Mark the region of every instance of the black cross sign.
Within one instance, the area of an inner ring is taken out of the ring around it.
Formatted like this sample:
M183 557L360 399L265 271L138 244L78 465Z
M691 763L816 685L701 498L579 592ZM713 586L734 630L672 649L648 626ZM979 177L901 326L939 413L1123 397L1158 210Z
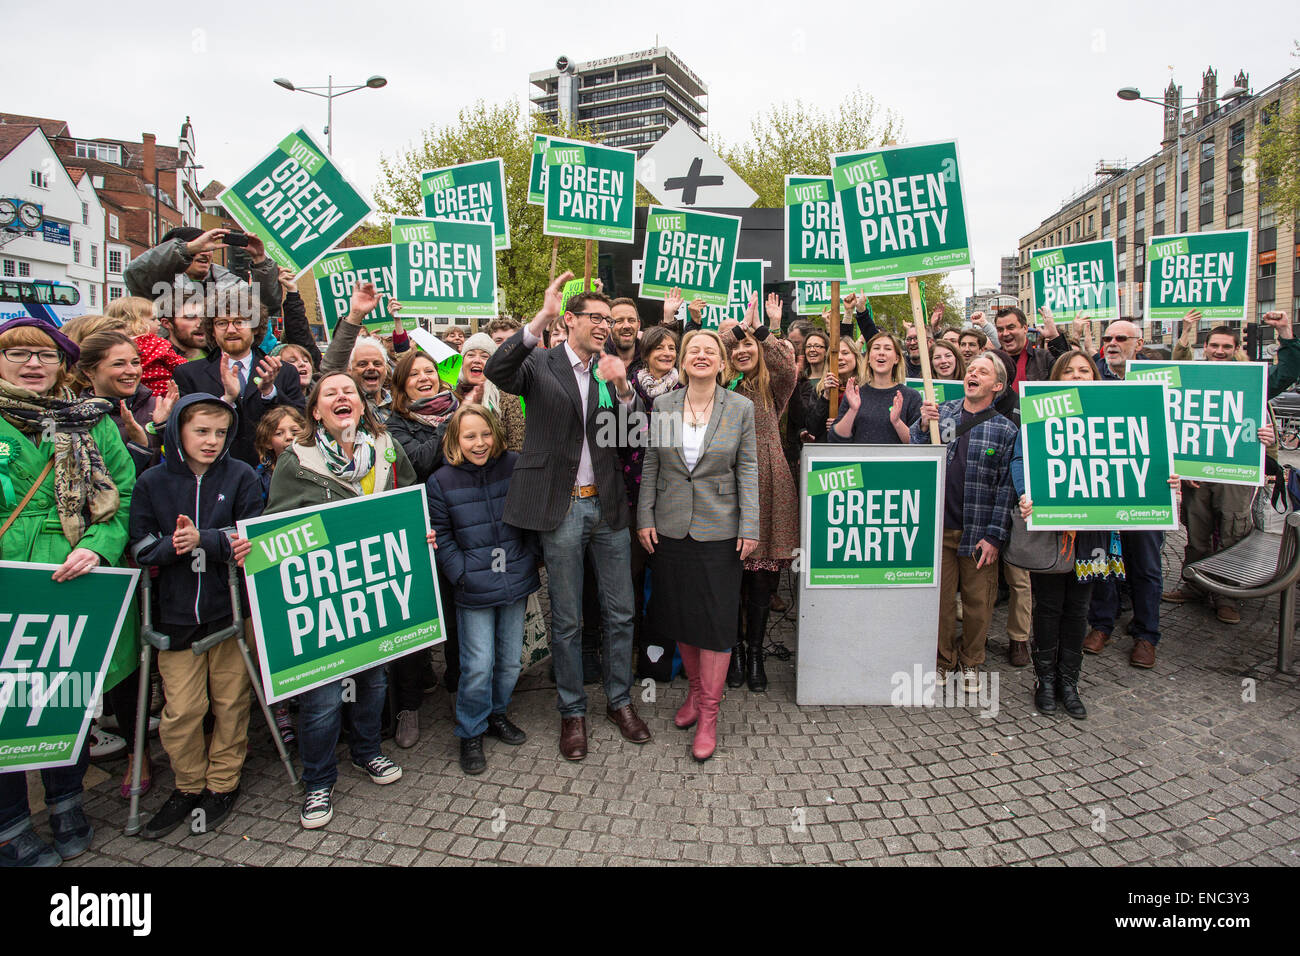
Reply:
M697 156L692 162L688 172L685 177L672 177L664 181L664 190L682 189L682 204L687 205L694 205L696 201L698 188L702 186L718 186L723 185L724 181L723 177L718 175L710 176L701 176L703 159Z

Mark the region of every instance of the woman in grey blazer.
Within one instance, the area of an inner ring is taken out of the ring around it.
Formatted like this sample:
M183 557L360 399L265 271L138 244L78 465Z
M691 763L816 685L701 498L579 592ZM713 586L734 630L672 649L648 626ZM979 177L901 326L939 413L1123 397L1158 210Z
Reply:
M688 697L675 716L675 725L683 729L697 725L692 751L696 761L706 761L715 751L718 712L735 635L743 562L759 539L759 491L753 403L721 386L726 370L725 349L716 331L699 329L685 335L680 352L680 370L687 387L661 396L655 400L650 445L644 462L636 522L641 543L651 556L654 579L650 611L658 627L676 639L689 683Z

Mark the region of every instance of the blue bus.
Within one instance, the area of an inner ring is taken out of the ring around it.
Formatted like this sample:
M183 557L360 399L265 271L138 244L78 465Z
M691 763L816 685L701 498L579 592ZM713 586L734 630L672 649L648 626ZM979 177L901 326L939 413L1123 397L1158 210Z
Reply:
M20 317L32 316L58 326L70 319L87 313L80 304L81 296L79 289L71 284L42 280L19 280L5 278L0 280L0 322Z

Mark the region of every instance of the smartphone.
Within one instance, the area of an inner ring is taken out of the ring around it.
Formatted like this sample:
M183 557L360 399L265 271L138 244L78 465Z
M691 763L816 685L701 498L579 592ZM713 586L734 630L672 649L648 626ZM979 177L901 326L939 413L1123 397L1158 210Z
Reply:
M228 246L245 247L249 245L249 237L246 233L238 232L228 232L222 238L222 243Z

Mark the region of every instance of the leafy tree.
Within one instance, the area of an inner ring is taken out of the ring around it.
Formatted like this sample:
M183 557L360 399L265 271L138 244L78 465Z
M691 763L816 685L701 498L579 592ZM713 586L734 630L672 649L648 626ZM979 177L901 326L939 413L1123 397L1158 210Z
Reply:
M1276 109L1266 105L1259 126L1259 141L1255 158L1262 187L1262 201L1274 205L1280 217L1295 226L1300 220L1300 95L1292 94L1288 102L1279 101ZM1295 56L1300 56L1300 42L1296 42Z
M588 127L560 127L535 114L524 123L517 101L491 105L480 101L460 112L456 122L426 130L422 142L392 157L380 156L380 181L374 198L382 220L379 226L363 226L349 238L363 238L364 243L387 242L392 220L397 215L424 216L424 208L419 186L421 172L439 167L499 157L504 161L507 209L510 224L511 248L497 252L498 283L504 294L501 310L519 317L530 317L541 304L549 275L552 238L542 234L542 207L527 203L533 133L596 141L595 133ZM560 240L557 273L568 270L582 276L585 244L576 240Z

